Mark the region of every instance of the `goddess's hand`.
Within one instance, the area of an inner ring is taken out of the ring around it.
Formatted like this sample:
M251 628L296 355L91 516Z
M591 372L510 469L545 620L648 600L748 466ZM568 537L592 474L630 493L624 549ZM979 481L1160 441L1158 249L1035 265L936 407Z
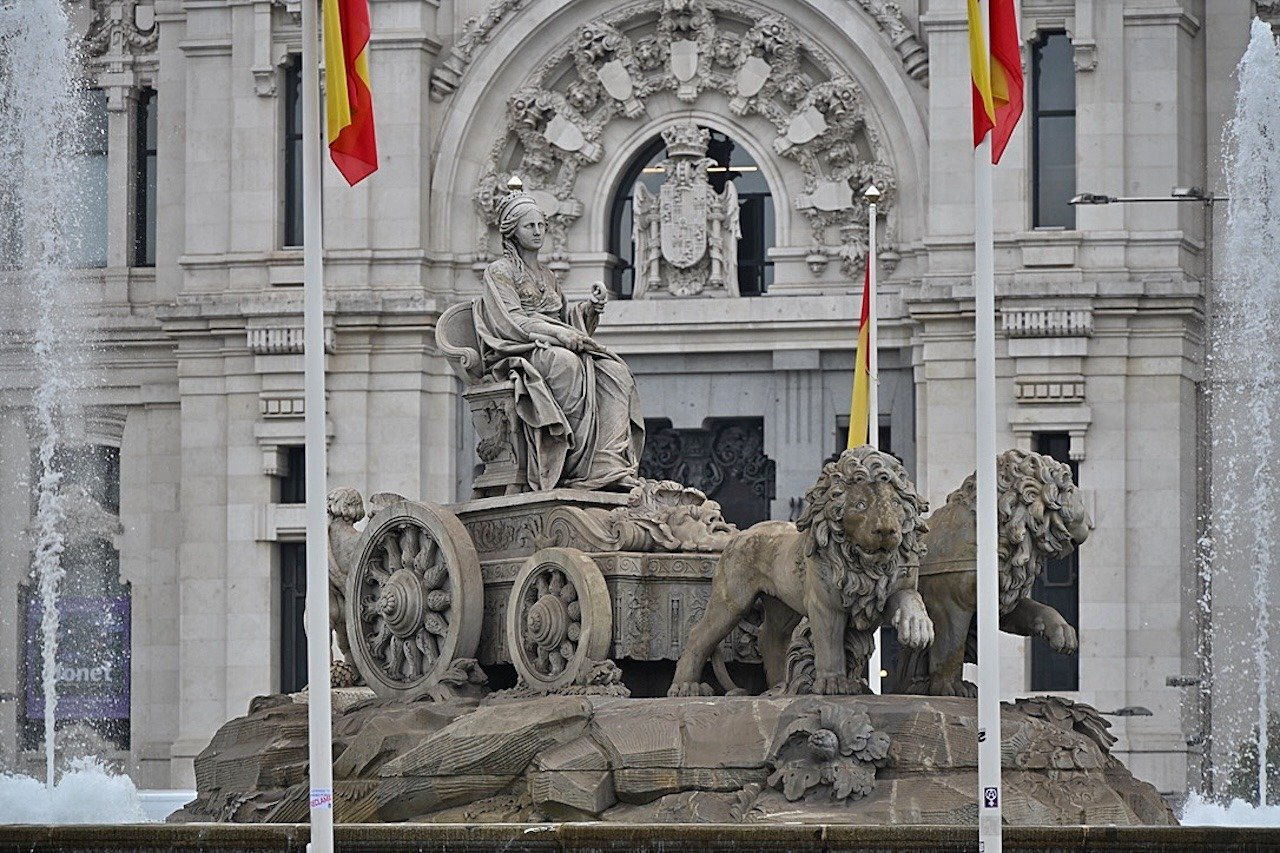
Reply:
M602 312L608 300L608 293L603 282L596 281L591 286L589 301L597 313Z

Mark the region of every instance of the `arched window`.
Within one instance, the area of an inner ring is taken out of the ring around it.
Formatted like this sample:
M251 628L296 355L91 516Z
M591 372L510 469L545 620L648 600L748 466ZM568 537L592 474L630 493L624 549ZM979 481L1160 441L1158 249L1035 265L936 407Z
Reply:
M708 156L716 161L708 176L714 190L721 193L729 180L734 182L740 202L740 221L742 232L738 245L738 266L739 292L743 297L764 294L773 280L773 264L767 255L775 240L775 214L770 189L756 162L744 147L722 132L711 129ZM620 298L629 299L634 291L634 259L632 205L635 184L641 182L656 195L664 180L661 164L665 157L665 147L661 136L656 136L641 148L624 174L611 208L609 251L622 260L613 272L613 288Z

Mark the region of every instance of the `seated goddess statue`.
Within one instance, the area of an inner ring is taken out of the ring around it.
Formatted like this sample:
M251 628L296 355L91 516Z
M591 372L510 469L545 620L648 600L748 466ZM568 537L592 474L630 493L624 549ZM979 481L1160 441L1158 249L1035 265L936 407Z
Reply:
M516 410L526 440L528 482L533 490L565 488L627 490L638 484L637 473L644 440L644 426L633 376L622 359L592 338L608 297L601 282L593 285L589 301L567 305L557 279L537 258L547 230L544 214L514 178L511 191L497 207L497 224L502 237L503 256L485 269L483 295L475 308L475 323L486 371L499 378L515 380Z

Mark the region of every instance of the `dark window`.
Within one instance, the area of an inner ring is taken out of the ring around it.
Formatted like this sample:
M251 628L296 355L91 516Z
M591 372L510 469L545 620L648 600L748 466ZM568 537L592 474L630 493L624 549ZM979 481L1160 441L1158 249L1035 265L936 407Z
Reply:
M1073 61L1073 46L1065 33L1048 33L1032 46L1032 127L1034 143L1033 170L1033 226L1075 229L1075 212L1069 201L1076 191L1075 73Z
M284 694L301 690L307 683L307 649L304 619L306 592L306 548L304 542L285 542L279 544L280 578L280 689Z
M140 92L137 110L137 141L135 181L135 209L133 265L141 267L155 266L156 257L156 201L157 179L156 174L158 130L157 111L158 103L156 93L153 89L145 89Z
M711 129L708 156L717 163L709 169L708 179L716 193L723 192L727 182L733 181L739 197L741 237L738 244L738 280L740 296L753 296L766 293L773 280L773 263L768 257L768 251L774 244L776 225L771 193L758 165L742 146L723 133ZM611 208L609 251L621 259L621 263L613 272L613 288L620 298L630 299L634 291L634 256L632 206L635 184L641 182L654 194L658 193L665 177L660 165L666 159L664 141L658 136L641 149L624 175Z
M1048 562L1043 573L1036 580L1031 594L1034 599L1057 610L1070 625L1079 629L1079 559L1078 551L1065 558ZM1033 638L1031 642L1031 690L1074 691L1079 689L1078 656L1061 654L1053 651L1043 638ZM1069 458L1070 437L1067 432L1037 433L1035 441L1035 451L1070 465L1074 482L1079 485L1078 465Z
M707 419L704 429L674 429L668 419L646 419L646 441L640 465L640 476L652 479L674 480L702 491L710 498L720 503L725 519L743 529L770 517L770 506L775 494L775 463L765 455L763 418L741 418Z
M83 132L78 166L81 190L77 199L80 210L78 236L72 242L72 266L88 268L105 268L107 261L107 196L108 140L107 95L102 89L88 89L83 94L82 106Z
M286 448L286 471L279 481L279 503L292 504L306 503L306 497L305 446L290 446Z
M284 178L285 184L283 245L291 247L301 246L303 242L302 108L301 67L301 56L293 56L285 68L284 107Z

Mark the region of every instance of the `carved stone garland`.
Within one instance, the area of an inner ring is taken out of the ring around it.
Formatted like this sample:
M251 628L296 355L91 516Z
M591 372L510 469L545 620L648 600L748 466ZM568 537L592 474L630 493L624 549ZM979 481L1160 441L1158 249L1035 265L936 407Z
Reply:
M878 212L886 218L885 244L894 242L896 226L890 215L896 203L896 182L879 135L866 120L866 99L860 87L844 75L835 61L780 14L761 14L757 8L730 0L646 0L614 11L582 27L573 41L555 52L507 102L507 128L491 149L488 168L472 197L478 214L490 226L510 173L519 173L548 216L551 268L567 269L567 231L586 209L574 192L579 171L601 159L603 129L617 117L643 117L648 96L667 91L692 104L706 91L724 92L735 115L760 115L775 127L774 151L796 162L804 176L803 192L797 194L796 206L809 220L813 247L808 258L813 274L820 274L830 260L838 260L847 276L859 272L866 254L867 211L860 192L872 182L883 191ZM493 256L488 232L481 230L477 269ZM891 265L896 255L882 247L882 259Z
M461 34L444 59L431 71L430 88L433 100L442 100L456 90L466 69L476 52L492 38L493 33L500 24L525 6L529 0L493 0L481 15L470 17L464 23ZM858 4L872 16L898 53L909 76L928 85L928 51L904 18L899 4L893 0L857 0Z

